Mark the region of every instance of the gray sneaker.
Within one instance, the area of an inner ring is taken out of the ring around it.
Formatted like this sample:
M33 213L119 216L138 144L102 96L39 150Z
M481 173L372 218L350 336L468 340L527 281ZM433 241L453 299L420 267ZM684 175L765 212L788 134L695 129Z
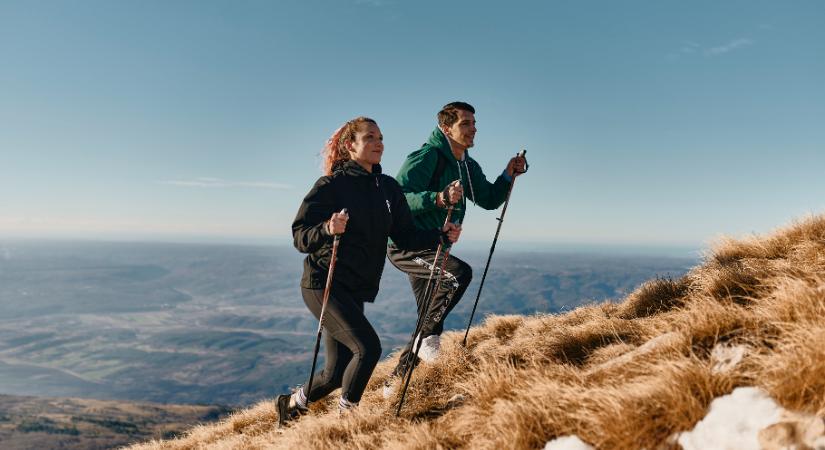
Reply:
M342 397L339 400L339 417L344 417L351 414L356 411L358 407L358 403L354 403L349 401Z

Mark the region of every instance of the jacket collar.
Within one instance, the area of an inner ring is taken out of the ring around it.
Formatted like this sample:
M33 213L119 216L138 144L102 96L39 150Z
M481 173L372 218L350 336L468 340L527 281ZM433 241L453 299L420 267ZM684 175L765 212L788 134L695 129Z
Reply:
M382 170L380 164L373 164L372 173L367 172L363 167L356 162L349 159L348 161L337 163L333 169L333 173L342 172L346 175L353 176L377 176L381 174Z

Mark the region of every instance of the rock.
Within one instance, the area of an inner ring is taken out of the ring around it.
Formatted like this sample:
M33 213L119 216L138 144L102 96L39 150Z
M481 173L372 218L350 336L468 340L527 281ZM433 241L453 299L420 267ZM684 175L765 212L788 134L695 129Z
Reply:
M465 399L465 396L461 394L454 394L447 402L447 407L455 407L459 406L464 403Z
M712 350L711 354L712 372L717 374L728 372L734 369L737 364L742 360L747 351L747 347L743 345L730 346L725 344L717 344Z
M658 444L653 450L682 450L682 447L678 443L679 433L673 433L666 439Z
M759 442L764 450L785 450L789 449L800 450L825 450L825 420L823 416L784 411L779 422L766 427L759 432L758 437Z

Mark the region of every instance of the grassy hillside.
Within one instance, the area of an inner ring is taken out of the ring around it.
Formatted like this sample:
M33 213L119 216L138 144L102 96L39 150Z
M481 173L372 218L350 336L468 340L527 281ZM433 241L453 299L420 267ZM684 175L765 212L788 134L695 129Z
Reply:
M333 405L337 395L313 406L314 412L283 431L277 428L273 402L262 402L217 424L195 427L184 438L146 443L138 449L254 448L540 448L556 437L573 434L592 446L606 449L679 448L673 434L690 429L705 415L712 400L740 386L760 387L782 406L795 411L821 414L825 405L825 215L799 222L770 236L719 242L701 264L680 279L652 279L618 303L592 304L561 315L492 316L470 332L468 348L460 347L461 333L445 333L440 361L417 368L401 418L394 418L395 401L382 400L380 387L394 364L393 358L378 365L358 412L340 419ZM719 350L733 347L746 350L740 362L725 359Z

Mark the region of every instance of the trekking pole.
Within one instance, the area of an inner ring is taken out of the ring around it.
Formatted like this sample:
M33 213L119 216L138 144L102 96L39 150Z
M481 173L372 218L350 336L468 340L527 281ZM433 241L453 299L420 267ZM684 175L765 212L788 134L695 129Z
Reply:
M309 398L311 390L314 373L316 368L317 358L319 351L325 310L328 302L335 265L337 257L337 253L340 237L337 233L334 237L328 273L323 298L322 307L319 319L319 323L315 345L312 366L305 394L307 399L306 405L308 406L310 402ZM346 214L347 210L345 208L341 210L340 214Z
M496 231L490 250L483 274L475 301L465 333L462 344L465 348L469 331L480 297L482 290L488 271L491 260L503 222L503 219L507 209L511 193L516 180L515 175L509 188L500 217L497 218L498 222ZM524 157L526 150L523 150L516 155L519 157Z
M420 335L425 319L428 314L428 310L437 290L444 271L451 247L445 249L440 268L435 283L431 285L432 279L435 269L443 244L439 243L436 252L431 269L424 297L426 301L418 318L412 340L413 347L408 354L402 379L404 383L396 413L397 418L400 413L418 356L423 339ZM454 205L449 205L445 222L445 226L450 220Z

